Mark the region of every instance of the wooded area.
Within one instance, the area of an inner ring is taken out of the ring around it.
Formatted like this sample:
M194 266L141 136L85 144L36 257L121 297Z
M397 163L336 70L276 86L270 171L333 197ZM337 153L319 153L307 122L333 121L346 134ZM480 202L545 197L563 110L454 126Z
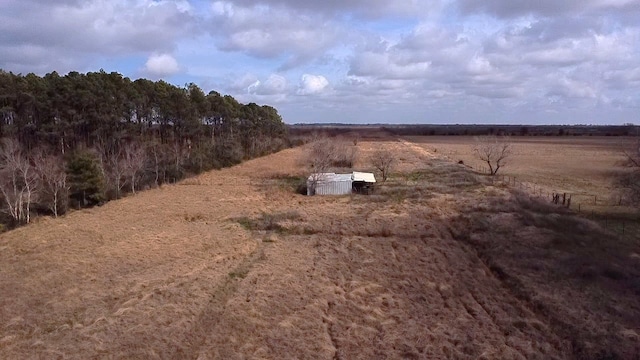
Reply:
M32 74L18 75L0 70L0 136L2 143L0 154L0 187L4 216L2 223L13 226L30 221L32 211L58 216L70 206L78 208L95 205L110 199L118 198L125 193L178 180L188 175L236 164L244 160L277 151L287 145L287 129L276 109L270 106L260 106L254 103L242 104L232 97L212 91L206 94L194 83L178 87L161 80L155 82L145 79L131 80L118 73L92 72L85 74L73 72L61 77L56 71L42 77Z

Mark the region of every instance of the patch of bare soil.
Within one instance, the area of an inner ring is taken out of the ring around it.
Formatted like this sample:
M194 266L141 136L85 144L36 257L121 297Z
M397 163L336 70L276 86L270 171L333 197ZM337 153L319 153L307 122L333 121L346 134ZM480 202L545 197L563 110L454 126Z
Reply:
M598 257L615 238L591 223L576 220L570 215L521 199L504 188L490 186L463 166L444 162L401 142L358 142L361 161L357 169L367 170L367 155L380 146L394 150L400 160L397 173L372 196L310 197L295 194L296 177L306 175L298 163L301 149L293 149L140 194L90 210L78 211L58 220L45 220L0 236L0 352L4 358L146 358L239 359L322 358L332 359L408 358L511 359L595 358L606 355L632 358L638 334L638 293L633 298L638 258L619 247ZM565 242L563 224L582 229Z

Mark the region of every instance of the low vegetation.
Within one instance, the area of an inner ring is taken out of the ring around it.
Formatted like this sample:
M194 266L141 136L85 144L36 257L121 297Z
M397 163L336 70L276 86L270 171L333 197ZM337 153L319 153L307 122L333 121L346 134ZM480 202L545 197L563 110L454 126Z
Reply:
M296 211L289 211L285 212L271 214L263 212L258 218L242 217L231 219L242 225L245 229L250 230L267 231L284 232L288 229L282 225L283 221L299 220L302 216Z

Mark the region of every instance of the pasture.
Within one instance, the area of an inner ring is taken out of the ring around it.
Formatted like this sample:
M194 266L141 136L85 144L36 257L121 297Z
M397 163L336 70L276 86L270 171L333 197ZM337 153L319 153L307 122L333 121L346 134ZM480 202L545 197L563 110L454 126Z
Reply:
M296 179L308 173L298 162L305 148L289 149L230 168L208 173L56 219L46 219L0 235L0 352L6 358L197 358L201 359L284 358L350 359L354 358L565 359L631 358L640 354L639 258L636 242L617 242L617 236L562 207L555 206L480 175L443 157L457 145L389 140L357 143L358 170L370 170L368 156L376 149L390 149L399 159L391 178L371 195L308 197L295 193Z
M572 195L572 209L578 210L578 203L582 212L594 212L601 215L630 215L634 213L634 209L627 206L628 202L621 190L615 183L616 176L625 169L620 165L625 161L624 146L635 139L627 137L600 137L582 136L580 137L511 137L512 155L507 159L505 167L501 168L498 174L501 180L503 175L513 182L515 177L517 187L549 199L552 193L566 193ZM456 162L461 160L475 170L482 172L487 166L474 155L472 149L475 142L474 137L456 136L438 136L434 137L408 137L407 139L432 152Z

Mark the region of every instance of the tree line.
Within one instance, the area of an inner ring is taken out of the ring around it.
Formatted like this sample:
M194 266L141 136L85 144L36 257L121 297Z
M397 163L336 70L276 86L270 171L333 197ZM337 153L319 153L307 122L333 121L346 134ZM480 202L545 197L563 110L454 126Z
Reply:
M157 186L208 170L234 165L246 159L264 155L281 149L287 145L287 129L275 108L254 103L242 104L231 96L212 91L206 94L194 83L179 87L163 81L132 80L116 72L107 73L103 71L85 73L71 72L63 76L53 72L44 76L15 74L0 70L0 193L4 217L1 222L12 226L29 222L32 212L60 215L70 207L78 208L92 206L144 188Z

